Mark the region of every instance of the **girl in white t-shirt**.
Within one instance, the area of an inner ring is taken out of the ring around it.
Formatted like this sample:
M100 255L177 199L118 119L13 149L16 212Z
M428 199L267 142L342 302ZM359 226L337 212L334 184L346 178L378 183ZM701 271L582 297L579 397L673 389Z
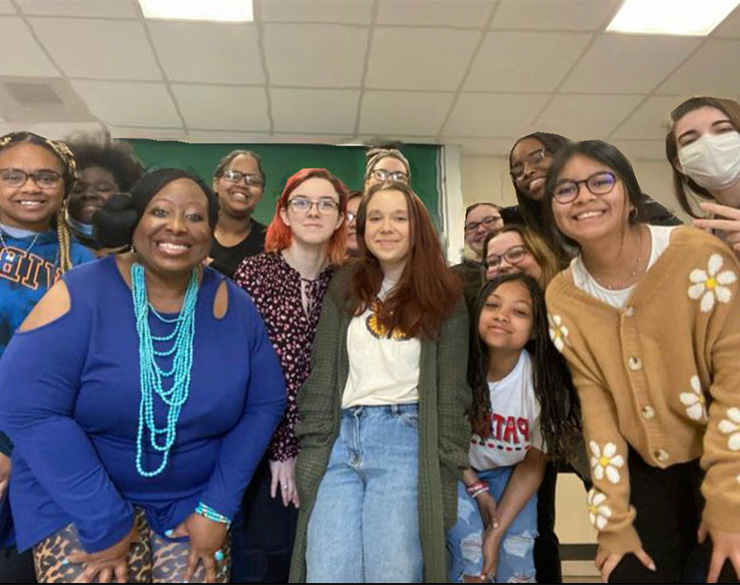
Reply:
M579 429L578 402L561 356L549 340L544 296L536 280L522 273L501 275L487 283L480 292L476 305L477 341L471 349L475 366L471 374L474 400L468 415L474 432L469 453L471 467L464 472L458 491L458 521L447 535L447 545L450 552L450 578L456 582L478 582L489 579L495 582L535 582L533 551L537 530L537 492L543 477L547 456L564 457L570 439Z

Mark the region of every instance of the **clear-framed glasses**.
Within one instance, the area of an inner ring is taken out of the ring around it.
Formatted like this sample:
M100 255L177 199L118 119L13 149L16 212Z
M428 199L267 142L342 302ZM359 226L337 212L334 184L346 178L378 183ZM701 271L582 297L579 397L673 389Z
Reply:
M227 182L238 183L243 180L247 186L262 186L264 183L264 178L259 174L243 173L236 170L225 170L222 176Z
M611 172L599 172L593 174L586 179L578 181L564 180L558 183L553 191L553 195L556 201L561 204L566 204L571 202L577 198L581 184L585 184L589 191L593 194L598 196L610 193L613 189L617 181L615 174Z
M524 161L518 163L510 168L510 174L513 179L518 181L524 177L525 169L525 163L530 166L538 166L548 155L547 148L542 148L534 151L525 157Z
M54 171L44 169L32 172L27 172L20 169L11 168L0 169L0 181L9 187L15 188L22 187L30 177L38 187L42 189L49 189L56 188L62 179L62 175Z
M487 230L492 229L498 226L503 223L502 217L499 215L491 215L486 217L479 221L473 221L465 223L464 229L466 233L476 233L482 224Z
M371 172L372 176L377 180L382 182L388 180L400 182L405 183L408 181L408 176L405 172L399 171L390 171L383 169L376 169Z
M522 261L526 257L529 252L526 246L522 245L518 245L510 248L500 255L491 254L483 262L485 268L491 269L495 269L499 268L503 258L511 265L515 265Z
M308 213L311 208L315 205L320 214L329 214L339 209L339 203L332 199L328 198L323 198L317 201L312 201L304 197L294 197L288 201L288 205L293 208L294 211L302 213Z

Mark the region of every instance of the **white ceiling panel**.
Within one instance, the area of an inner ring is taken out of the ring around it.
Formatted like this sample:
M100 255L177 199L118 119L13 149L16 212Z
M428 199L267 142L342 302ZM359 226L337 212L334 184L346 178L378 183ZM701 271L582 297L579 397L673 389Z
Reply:
M272 143L272 138L269 133L250 132L216 131L191 130L187 133L186 142L211 143L223 143L242 144L246 146L253 144Z
M663 37L630 35L616 35L608 34L600 37L579 62L560 90L566 93L611 93L615 94L648 93L670 74L701 44L701 40L695 38Z
M371 22L373 0L259 0L261 11L261 18L262 22L322 23L367 24Z
M348 142L352 138L351 134L309 134L275 133L269 141L273 143L294 144L309 144L340 145Z
M575 63L591 39L591 35L586 33L569 33L493 32L488 34L477 56L464 88L465 91L485 91L526 92L553 91Z
M638 159L643 159L660 160L665 161L667 170L669 168L665 153L665 140L659 140L651 141L647 140L629 141L621 140L616 140L611 142L618 148L631 160ZM638 173L638 180L641 178Z
M58 76L60 73L54 66L40 47L21 18L3 17L0 21L0 36L3 46L3 56L0 60L0 75L8 75L46 77ZM18 58L9 58L9 48L12 48L12 54Z
M481 32L427 28L416 29L396 28L378 28L373 37L368 70L365 85L370 89L443 90L456 90L460 85L468 63L480 38Z
M740 43L728 40L709 40L665 83L658 88L659 93L668 94L730 94L735 95L740 92L740 78L737 74L737 66L740 61Z
M376 134L374 135L359 135L354 137L348 145L359 145L367 147L378 144L391 143L433 145L437 145L441 142L434 136L420 136L422 135L408 136L394 134L385 136Z
M616 11L622 0L500 0L492 25L493 29L590 31L601 30Z
M469 139L451 139L447 144L452 143L460 145L465 155L484 155L507 156L517 138L493 139Z
M161 75L143 28L139 22L129 21L82 19L33 18L28 19L41 41L67 76L75 78L88 78L106 80L161 80Z
M173 84L172 89L188 128L210 130L249 131L265 132L271 130L267 112L267 97L264 88L249 88L218 86L201 86Z
M173 102L164 84L135 82L85 81L73 81L72 83L77 92L87 103L90 111L105 123L117 126L138 126L158 128L181 127L182 123L177 113Z
M264 84L265 79L260 60L256 26L249 24L230 24L226 25L205 23L151 21L149 26L157 54L168 78L173 81L196 82L208 82L228 84L253 85Z
M473 94L463 93L460 97L452 114L443 132L444 137L495 137L500 138L519 135L526 132L549 98L546 94Z
M272 84L311 87L334 87L338 88L359 87L361 78L368 32L364 29L338 25L292 25L266 24L264 42L266 58Z
M188 141L189 134L182 128L156 128L116 126L110 125L109 128L112 138L117 139L139 139ZM166 167L173 164L166 161L162 161Z
M537 121L537 125L543 130L552 131L565 135L572 139L579 140L607 137L619 123L623 121L634 109L641 100L643 96L583 95L557 95Z
M716 28L713 34L713 37L729 38L740 39L740 8L737 8Z
M137 18L136 6L132 0L17 0L23 14L35 16L64 16L106 18Z
M359 134L367 135L404 135L423 136L436 135L439 131L442 124L451 105L454 94L437 92L422 93L414 92L381 92L369 91L364 94L361 110Z
M10 15L17 14L17 12L10 0L0 0L0 15Z
M408 0L380 0L377 20L378 24L403 25L418 25L427 26L432 25L454 27L483 27L494 5L494 0L436 0L432 1Z
M682 100L680 96L667 96L663 97L651 97L623 124L619 127L613 135L614 139L639 140L663 140L667 132L667 126L670 122L670 113Z
M351 135L354 131L360 90L315 90L293 89L270 89L270 95L275 132L294 132L326 134L337 133Z

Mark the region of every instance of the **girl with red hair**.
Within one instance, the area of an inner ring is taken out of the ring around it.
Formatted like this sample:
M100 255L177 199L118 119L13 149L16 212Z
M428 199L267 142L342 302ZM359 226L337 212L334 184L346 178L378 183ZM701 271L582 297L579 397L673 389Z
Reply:
M268 334L281 363L286 382L288 402L285 415L272 440L267 453L246 493L243 506L245 525L232 527L234 564L232 582L286 582L299 504L295 481L294 467L299 448L294 430L297 419L296 395L308 375L311 347L321 311L322 301L335 270L345 257L347 189L343 182L326 169L301 169L289 179L276 207L275 215L267 230L264 253L246 258L237 269L234 276L235 282L250 294L265 323Z

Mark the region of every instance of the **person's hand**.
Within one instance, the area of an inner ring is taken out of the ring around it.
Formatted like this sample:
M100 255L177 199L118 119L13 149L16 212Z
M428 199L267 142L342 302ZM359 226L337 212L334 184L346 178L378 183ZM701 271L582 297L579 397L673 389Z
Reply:
M501 541L503 535L499 529L490 525L484 530L483 549L483 568L479 579L483 582L487 582L494 581L496 574L498 562L498 553Z
M599 546L595 560L595 564L601 575L602 583L608 583L610 575L620 562L624 555L616 553L612 553ZM654 562L649 555L645 552L643 548L640 548L633 553L643 565L651 571L655 571L656 567Z
M736 253L740 253L740 209L736 209L728 206L724 206L716 203L702 202L699 206L704 211L713 215L714 219L695 219L692 224L700 229L713 230L719 230L725 233L725 239L732 247Z
M190 549L184 578L185 582L190 582L200 563L205 568L205 583L217 583L217 564L215 556L223 545L227 536L227 525L223 523L212 521L201 515L194 513L167 535L169 538L188 537L190 541Z
M740 533L726 532L710 528L703 520L698 531L698 540L700 544L704 542L708 535L711 539L712 543L712 554L707 579L707 583L716 583L726 560L730 560L734 568L736 573L740 575Z
M269 461L271 476L271 484L270 493L272 498L276 498L279 487L281 493L283 504L286 508L292 502L297 510L300 503L295 481L295 458L291 458L284 461Z
M97 553L87 553L83 551L74 552L68 556L68 561L77 564L83 564L83 572L73 581L77 583L111 583L113 578L117 583L127 583L128 573L128 566L127 557L131 546L138 537L135 524L126 536L110 547Z
M495 529L499 524L497 514L497 504L490 492L482 492L475 498L477 502L482 519L486 528L490 526Z
M6 490L7 489L11 471L11 459L3 453L0 453L0 500L3 497Z

